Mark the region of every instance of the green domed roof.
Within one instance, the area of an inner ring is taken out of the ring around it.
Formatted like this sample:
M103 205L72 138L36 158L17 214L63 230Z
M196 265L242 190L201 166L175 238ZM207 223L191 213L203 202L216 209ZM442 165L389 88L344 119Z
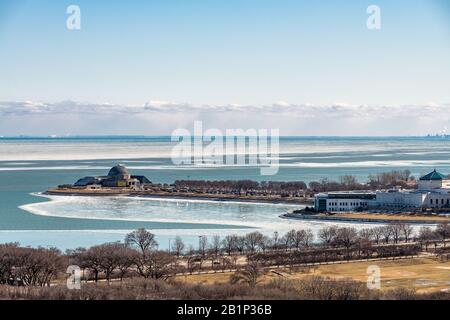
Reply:
M448 178L444 175L440 173L435 170L434 171L420 178L420 180L424 181L435 180L441 180L446 179Z

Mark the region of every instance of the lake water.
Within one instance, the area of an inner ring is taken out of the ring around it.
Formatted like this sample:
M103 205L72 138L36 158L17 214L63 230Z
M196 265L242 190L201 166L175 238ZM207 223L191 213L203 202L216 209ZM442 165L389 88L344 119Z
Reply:
M89 138L0 138L0 243L13 241L32 246L56 246L63 249L121 240L128 231L144 226L156 234L161 248L166 248L171 240L178 235L194 247L198 242L198 236L226 235L232 233L243 233L258 229L267 235L277 231L281 233L293 228L309 228L316 230L329 222L292 221L279 218L280 214L300 207L288 205L236 203L190 200L126 198L60 197L42 197L39 193L57 185L75 182L78 178L89 175L105 175L110 168L118 163L126 165L133 174L146 175L152 182L170 183L178 179L234 180L239 179L291 181L300 180L307 182L323 178L336 179L343 174L352 174L362 181L370 174L397 169L409 169L416 178L436 168L446 174L450 173L450 139L435 137L381 137L368 138L308 137L282 138L280 142L280 169L276 176L261 176L259 168L240 166L174 166L169 158L173 144L168 137L93 137ZM365 226L358 223L358 229Z

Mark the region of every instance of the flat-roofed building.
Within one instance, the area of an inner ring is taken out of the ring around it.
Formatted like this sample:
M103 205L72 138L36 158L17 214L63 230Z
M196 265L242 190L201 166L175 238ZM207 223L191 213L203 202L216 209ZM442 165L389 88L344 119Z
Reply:
M344 212L355 211L372 206L376 198L376 192L331 192L329 193L321 193L316 195L315 200L315 207L316 211L321 212Z

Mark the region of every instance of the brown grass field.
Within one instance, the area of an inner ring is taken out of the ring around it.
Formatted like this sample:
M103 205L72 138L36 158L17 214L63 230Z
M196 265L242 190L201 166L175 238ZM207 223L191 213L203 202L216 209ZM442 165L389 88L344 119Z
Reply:
M350 278L359 281L367 282L367 267L373 265L377 265L381 271L381 290L386 290L400 288L414 288L420 293L444 290L450 290L450 261L441 261L436 258L417 258L407 260L359 262L334 265L325 265L297 270L290 270L286 268L282 268L268 271L261 279L262 282L268 282L275 279L300 279L306 276L312 275L323 276L337 279ZM218 273L216 274L211 274L179 276L177 280L195 283L221 283L228 282L232 273Z

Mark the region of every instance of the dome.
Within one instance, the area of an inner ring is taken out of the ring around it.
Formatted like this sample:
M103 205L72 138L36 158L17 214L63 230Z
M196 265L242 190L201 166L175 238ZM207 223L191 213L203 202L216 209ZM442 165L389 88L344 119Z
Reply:
M441 173L440 173L435 170L430 173L420 178L421 181L439 180L443 180L448 179Z
M109 172L108 175L110 177L121 176L125 176L129 175L127 168L121 165L117 165L113 167L112 167Z

